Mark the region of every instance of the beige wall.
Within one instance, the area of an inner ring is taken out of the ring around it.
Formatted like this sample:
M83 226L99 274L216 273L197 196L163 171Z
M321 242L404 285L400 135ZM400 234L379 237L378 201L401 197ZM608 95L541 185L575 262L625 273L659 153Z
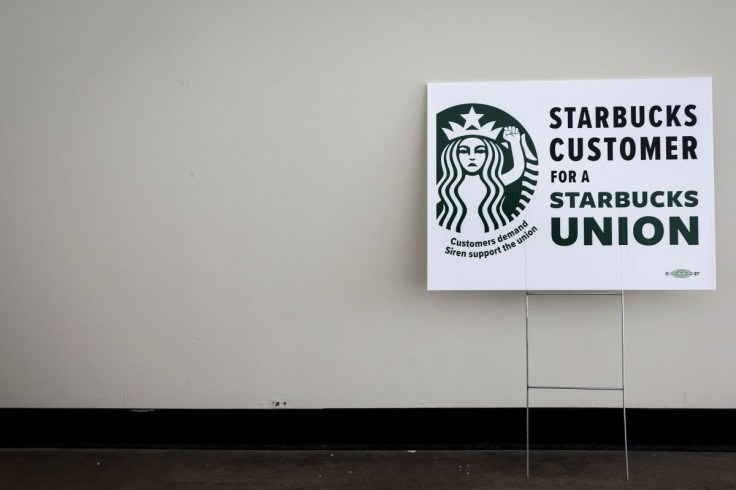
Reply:
M715 292L633 292L627 294L628 402L633 407L736 407L736 273L733 252L736 85L735 1L288 1L52 2L3 0L0 13L0 407L267 407L277 400L294 407L397 407L524 406L524 293L426 292L425 209L425 87L427 82L672 77L710 75L714 79L718 288ZM532 372L544 378L603 383L618 376L616 298L533 298L533 315L546 316L546 323L534 323L539 341L564 358L559 369L551 357L538 349ZM592 406L618 403L608 394L536 394L531 403ZM597 363L599 349L609 354L613 364Z

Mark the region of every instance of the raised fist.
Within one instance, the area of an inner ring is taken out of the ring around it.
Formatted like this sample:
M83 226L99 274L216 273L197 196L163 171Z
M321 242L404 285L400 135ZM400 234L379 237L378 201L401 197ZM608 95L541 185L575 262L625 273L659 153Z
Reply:
M504 128L503 134L503 138L510 143L520 143L520 139L521 135L517 127L512 126L508 126Z

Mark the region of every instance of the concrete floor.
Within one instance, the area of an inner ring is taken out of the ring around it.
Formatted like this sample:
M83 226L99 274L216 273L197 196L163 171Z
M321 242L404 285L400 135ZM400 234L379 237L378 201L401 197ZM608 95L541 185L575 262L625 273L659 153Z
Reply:
M79 450L61 449L11 450L0 450L0 488L17 490L48 489L382 489L488 489L609 488L719 489L736 488L736 453L630 452L631 481L625 482L624 455L620 452L538 451L532 452L531 479L524 478L525 454L518 451L250 451L170 450Z

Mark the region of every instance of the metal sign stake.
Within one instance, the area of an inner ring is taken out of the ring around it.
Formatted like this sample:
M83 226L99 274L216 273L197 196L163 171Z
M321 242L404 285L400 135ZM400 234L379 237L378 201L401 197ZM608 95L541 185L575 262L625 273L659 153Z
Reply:
M622 395L623 425L626 480L629 481L629 468L625 389L625 299L624 290L618 292L538 292L526 291L526 298L526 477L530 477L530 395L530 390L575 390L598 391L620 391ZM599 295L620 295L621 313L621 385L616 387L572 386L552 386L530 385L529 362L529 297L543 295L578 295L582 296Z

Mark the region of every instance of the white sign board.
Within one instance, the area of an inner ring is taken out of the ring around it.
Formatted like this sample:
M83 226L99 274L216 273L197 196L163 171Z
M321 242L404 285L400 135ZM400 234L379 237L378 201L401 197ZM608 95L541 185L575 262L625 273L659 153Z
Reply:
M679 290L716 289L711 78L636 80L466 83L428 84L428 290Z

